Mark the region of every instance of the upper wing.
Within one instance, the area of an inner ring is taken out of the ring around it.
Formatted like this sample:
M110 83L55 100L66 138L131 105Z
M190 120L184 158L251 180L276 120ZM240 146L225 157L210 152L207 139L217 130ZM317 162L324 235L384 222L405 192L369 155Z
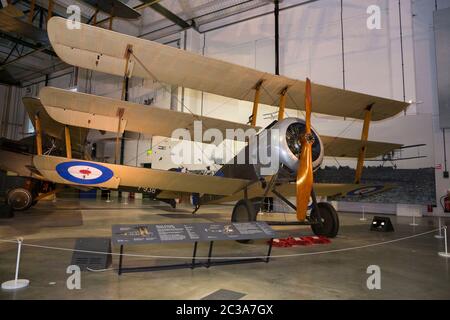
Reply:
M287 108L304 110L304 94L305 82L263 72L167 46L154 42L83 24L80 29L69 30L66 26L66 20L58 17L53 17L48 24L48 34L54 50L61 59L70 64L89 69L122 76L130 75L157 80L162 82L243 100L253 101L253 95L248 93L259 81L263 80L263 89L260 93L260 103L271 105L275 103L275 99L284 88L288 86L289 99L285 102ZM373 104L372 120L377 121L393 116L404 110L409 105L403 102L329 87L317 84L312 84L312 94L314 98L314 112L344 117L363 119L365 108ZM126 53L131 46L132 52L127 61Z
M93 128L112 132L123 131L124 130L170 137L175 129L182 128L189 130L192 140L194 137L194 120L202 120L203 130L214 128L220 130L225 138L227 129L241 129L246 130L254 127L244 124L238 123L181 112L133 103L120 100L48 87L44 87L40 92L40 97L41 101L49 115L55 120L61 123L86 128ZM119 109L123 110L121 117L119 117Z
M361 145L362 144L361 140L345 138L325 136L321 136L322 141L324 145L325 156L336 157L342 157L357 158L359 154ZM403 145L383 142L367 141L366 144L366 158L374 158L385 154L393 150L398 149Z
M23 97L22 101L34 127L35 123L35 115L39 115L41 123L41 129L48 135L57 139L64 140L64 122L59 122L56 118L56 121L49 115L39 99L30 97ZM88 129L76 127L70 127L70 135L73 149L82 152L86 139L88 133Z
M61 157L47 156L33 156L33 162L37 170L48 180L53 182L65 184L116 189L120 187L151 188L180 192L197 193L205 193L217 195L230 195L244 188L249 182L248 180L227 178L215 176L207 176L194 174L119 165L89 161L73 160Z

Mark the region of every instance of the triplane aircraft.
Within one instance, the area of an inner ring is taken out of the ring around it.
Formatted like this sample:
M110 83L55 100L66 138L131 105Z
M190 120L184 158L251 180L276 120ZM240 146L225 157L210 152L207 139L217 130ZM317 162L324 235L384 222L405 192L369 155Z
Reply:
M397 144L368 141L369 122L389 118L405 110L409 104L398 101L329 87L313 83L271 74L199 55L145 40L84 24L78 29L67 29L67 20L55 17L48 22L48 35L55 52L65 62L79 67L129 78L138 77L237 99L254 102L250 125L231 122L114 99L47 87L40 90L40 100L47 116L66 127L66 144L71 145L69 127L102 130L117 133L118 140L125 130L167 136L178 127L193 130L193 120L201 120L205 127L216 128L223 132L227 129L245 129L255 127L259 103L271 105L278 96L278 120L258 132L257 137L270 136L275 129L280 133L274 153L278 152L279 164L274 173L264 174L263 165L258 156L256 163L237 164L234 158L223 166L214 176L208 176L73 159L69 149L65 158L38 153L32 157L33 168L42 179L56 183L83 187L133 190L151 188L157 190L155 197L161 199L173 199L185 194L199 193L201 205L235 201L231 219L236 222L256 221L255 203L266 197L277 197L295 210L299 224L311 225L314 234L332 237L338 234L339 220L333 205L325 202L318 203L315 197L357 194L385 189L359 184L365 157L374 158L401 146ZM359 158L354 184L331 184L313 183L313 171L320 167L324 156ZM361 140L322 136L311 126L311 112L364 120ZM305 110L305 118L285 118L285 108ZM258 151L259 144L248 144L241 152L247 158ZM296 196L296 203L291 203L287 198ZM254 91L252 97L244 94L250 90ZM312 210L307 209L312 200ZM268 139L270 145L274 139Z

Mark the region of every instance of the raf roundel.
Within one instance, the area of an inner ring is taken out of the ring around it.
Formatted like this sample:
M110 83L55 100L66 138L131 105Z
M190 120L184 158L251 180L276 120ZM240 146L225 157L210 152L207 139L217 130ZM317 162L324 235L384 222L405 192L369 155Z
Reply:
M113 176L113 171L106 167L99 164L81 161L71 161L58 164L56 168L57 173L63 178L69 181L74 183L81 184L90 185L103 183L109 181Z

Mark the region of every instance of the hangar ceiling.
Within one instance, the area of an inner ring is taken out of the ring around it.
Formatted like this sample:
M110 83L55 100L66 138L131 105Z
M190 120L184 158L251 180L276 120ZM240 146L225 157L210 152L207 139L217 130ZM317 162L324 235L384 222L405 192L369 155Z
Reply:
M122 1L142 14L141 18L133 20L114 19L113 30L151 40L160 41L165 37L176 35L186 29L193 28L199 32L204 32L208 30L208 25L214 23L215 27L221 27L221 21L239 14L239 19L251 17L261 13L266 14L273 12L273 0L167 0L141 0ZM66 69L71 72L70 66L62 62L54 53L48 42L37 37L27 37L22 34L8 30L0 24L0 78L1 82L25 87L39 80L40 81L50 74ZM96 10L82 1L54 0L52 15L67 17L66 9L69 5L76 4L81 8L82 21L86 23L91 21ZM35 0L35 7L32 22L36 33L44 31L48 13L49 1ZM25 15L17 19L28 23L32 0L18 0L10 2ZM108 28L108 15L100 12L97 17L97 24ZM312 1L295 1L299 4L308 3ZM285 4L280 1L280 8Z

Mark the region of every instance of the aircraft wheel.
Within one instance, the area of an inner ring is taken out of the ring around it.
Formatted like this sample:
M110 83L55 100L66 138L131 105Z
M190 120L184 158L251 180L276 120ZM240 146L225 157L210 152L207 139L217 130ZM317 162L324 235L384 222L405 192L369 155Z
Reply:
M254 205L251 201L244 199L238 201L235 205L233 209L231 220L233 222L249 222L256 221L257 214ZM237 242L243 243L247 243L251 240L237 240Z
M243 199L238 201L235 205L233 209L232 218L232 222L247 222L256 221L256 213L255 208L252 202L248 200Z
M315 235L321 236L325 236L331 238L333 238L337 236L339 228L339 219L336 211L332 205L328 203L323 202L318 204L318 208L320 213L320 216L322 223L311 225L312 230ZM316 214L314 208L310 216L314 219Z
M32 194L28 189L22 188L16 188L11 190L10 190L7 195L7 204L11 206L11 208L15 211L22 211L26 210L32 206L33 202L33 198Z

